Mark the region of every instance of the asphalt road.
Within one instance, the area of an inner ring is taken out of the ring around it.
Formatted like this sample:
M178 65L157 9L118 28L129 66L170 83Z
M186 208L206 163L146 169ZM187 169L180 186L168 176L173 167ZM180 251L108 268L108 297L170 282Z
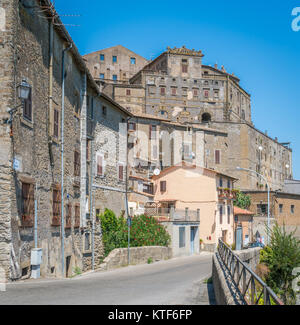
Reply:
M185 305L206 304L201 299L200 288L203 287L203 280L211 276L212 260L212 254L208 253L202 253L196 256L177 258L166 261L162 261L151 264L133 266L125 267L110 271L89 273L69 279L53 280L39 279L41 280L30 280L7 284L5 292L0 292L0 305L7 304L21 305L22 304L39 304L46 305L69 304L73 305L84 304L115 305Z

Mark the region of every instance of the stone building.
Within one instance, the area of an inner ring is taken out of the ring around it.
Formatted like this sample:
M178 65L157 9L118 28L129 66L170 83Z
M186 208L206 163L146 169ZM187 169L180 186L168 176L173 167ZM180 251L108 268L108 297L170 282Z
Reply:
M103 81L107 83L119 83L128 82L129 79L145 66L148 62L146 59L126 48L121 45L120 45L94 52L83 56L87 63L87 65L94 79L99 82Z
M95 217L95 208L110 208L119 214L125 196L115 191L107 193L105 187L117 187L124 192L124 180L118 184L120 179L119 164L111 160L101 176L96 173L98 154L106 155L108 150L114 150L117 157L123 157L126 150L122 138L118 136L120 124L127 120L128 112L105 95L100 93L98 87L50 1L22 0L7 0L0 3L2 23L0 33L0 181L0 267L4 269L8 278L17 279L30 276L31 264L31 252L34 247L42 248L41 276L70 276L76 266L84 271L98 266L102 252L100 224ZM30 93L26 100L20 100L18 90L21 83L29 85ZM115 146L105 147L102 140L116 137ZM92 196L92 184L95 186Z
M270 191L270 216L272 223L277 222L281 226L285 225L286 231L291 231L296 230L295 236L300 237L300 194L282 192L280 191ZM255 214L254 218L254 222L259 222L257 221L263 220L260 233L265 233L265 223L267 222L268 206L268 202L267 191L247 191L246 194L250 195L251 199L251 205L249 209Z
M223 66L219 69L217 65L213 67L202 64L203 52L183 48L169 48L159 56L145 66L130 79L129 83L103 85L103 91L133 113L147 114L190 125L199 124L203 126L207 125L211 128L221 130L229 135L225 142L221 139L205 143L206 163L205 167L217 169L221 172L233 175L240 180L237 185L242 189L263 190L266 184L254 175L237 171L236 166L251 169L260 173L268 180L273 190L283 189L284 179L292 177L292 151L289 143L280 143L277 138L273 139L264 133L256 129L252 121L250 94L241 87L239 78L233 74L229 74Z

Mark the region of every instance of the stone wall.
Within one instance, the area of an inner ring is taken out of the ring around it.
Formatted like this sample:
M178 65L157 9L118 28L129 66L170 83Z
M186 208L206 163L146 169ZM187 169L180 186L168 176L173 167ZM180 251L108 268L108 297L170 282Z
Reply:
M134 265L135 264L146 264L148 261L148 259L152 259L152 262L163 260L166 260L172 258L172 248L168 247L152 246L146 247L136 247L130 248L130 264ZM119 248L113 250L104 260L103 264L100 265L100 268L104 270L108 270L128 265L128 248Z

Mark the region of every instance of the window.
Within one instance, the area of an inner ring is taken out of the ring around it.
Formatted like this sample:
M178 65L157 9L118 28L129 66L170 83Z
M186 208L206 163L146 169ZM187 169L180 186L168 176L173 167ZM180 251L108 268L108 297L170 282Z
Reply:
M104 73L100 73L100 79L104 79L105 78Z
M23 184L22 182L22 226L28 227L32 227L33 226L34 214L34 184L24 182Z
M75 204L75 215L74 224L74 228L79 228L80 226L80 204Z
M282 213L283 211L283 204L279 204L279 213Z
M172 96L176 96L177 90L177 88L176 87L172 87L171 90L171 94Z
M124 168L123 164L120 163L118 167L119 167L118 170L118 177L119 181L123 181L124 179L124 175L123 177L124 172Z
M166 88L164 87L160 87L160 94L161 96L165 96L166 92Z
M267 213L267 209L268 211L267 206L267 204L258 204L257 207L257 214L261 214L266 215Z
M131 64L134 65L136 64L136 58L132 57L130 60Z
M52 193L52 225L55 226L59 226L61 222L60 217L61 219L61 191L60 191L57 186L56 188L53 188Z
M291 213L294 214L294 209L295 211L294 206L294 205L291 205Z
M113 63L117 63L117 56L112 56L112 61Z
M102 106L102 114L105 118L107 115L107 110L106 106Z
M227 221L229 225L230 223L230 216L231 212L231 208L228 204L227 209Z
M72 209L72 205L68 203L66 206L66 217L65 228L71 228L71 221Z
M131 90L130 89L126 89L126 95L129 96L131 95Z
M160 181L160 191L162 192L166 192L166 181Z
M198 96L198 89L194 89L193 91L193 95L196 99Z
M150 125L149 128L149 138L152 139L156 139L157 134L156 130L157 131L156 125Z
M53 129L53 133L54 137L58 138L59 136L59 111L56 109L54 109L54 116Z
M220 177L219 182L219 187L221 187L222 189L223 185L223 181L222 177Z
M220 164L220 150L215 150L215 164Z
M104 54L100 54L100 61L104 61L105 59L105 55Z
M223 207L221 204L219 207L219 214L220 220L220 224L222 224L223 220Z
M84 247L85 251L89 251L91 247L90 236L90 232L86 232L84 237L85 239L84 243Z
M205 98L209 98L209 90L208 89L204 89L204 96Z
M188 64L187 59L182 59L182 73L187 73L188 71Z
M113 81L117 81L117 75L113 75Z
M148 184L144 183L143 186L143 192L146 193L154 195L153 194L153 185L152 183Z
M23 117L29 120L30 121L32 121L32 91L30 88L29 94L27 99L23 100Z
M187 97L187 90L189 90L185 87L183 87L182 90L182 95L183 97Z
M227 188L230 189L231 189L231 183L229 179L227 181Z
M219 90L214 90L214 98L219 98Z
M104 176L104 165L103 156L101 155L97 155L97 175L100 176Z
M76 150L74 152L74 176L80 176L80 152Z
M185 227L179 227L179 248L181 248L185 247Z
M136 131L136 123L132 122L131 121L128 125L129 132L130 131Z

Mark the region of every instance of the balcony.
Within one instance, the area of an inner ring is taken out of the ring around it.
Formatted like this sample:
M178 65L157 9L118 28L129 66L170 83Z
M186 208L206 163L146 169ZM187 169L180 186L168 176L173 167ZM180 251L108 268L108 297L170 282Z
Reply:
M236 199L236 190L225 188L218 187L217 192L218 190L218 198L221 199Z
M186 222L200 222L200 213L199 211L191 210L188 209L184 210L173 208L169 208L159 207L159 204L150 202L145 206L145 215L155 217L159 219L160 221L173 222L177 221Z

